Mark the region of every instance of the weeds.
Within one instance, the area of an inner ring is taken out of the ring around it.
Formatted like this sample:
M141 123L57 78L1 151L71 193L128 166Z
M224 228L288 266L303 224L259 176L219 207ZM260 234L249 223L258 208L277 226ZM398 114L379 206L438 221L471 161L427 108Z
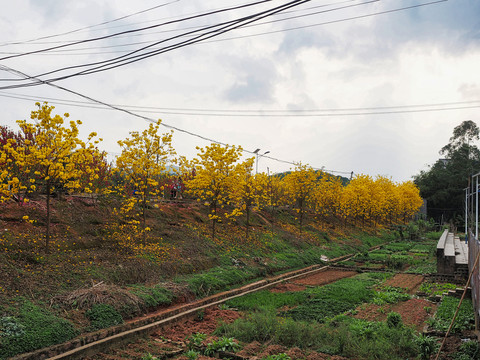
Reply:
M422 334L420 335L415 337L415 343L418 345L420 358L422 360L429 360L433 354L434 354L438 351L439 345L437 339L434 337Z
M113 326L118 325L123 323L123 319L121 315L113 306L106 304L97 304L92 306L91 310L87 311L85 315L90 321L90 330L97 330Z
M360 275L353 278L342 279L332 284L330 284L309 291L312 298L308 299L300 305L293 309L284 312L284 315L291 317L296 320L313 320L323 322L327 318L340 314L348 310L354 309L358 305L372 298L374 292L371 287L377 282L367 276L369 275Z
M187 340L187 347L190 349L194 349L195 347L199 348L206 339L207 335L203 333L194 333L196 334L192 334Z
M221 339L215 340L208 344L204 352L205 355L210 356L215 354L216 352L221 351L235 352L240 349L240 345L232 338L222 337Z

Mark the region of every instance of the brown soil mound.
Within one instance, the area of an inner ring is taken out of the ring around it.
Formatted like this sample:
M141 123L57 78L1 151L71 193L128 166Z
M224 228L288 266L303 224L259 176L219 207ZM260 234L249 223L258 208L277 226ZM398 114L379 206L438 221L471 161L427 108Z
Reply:
M302 291L306 289L306 287L307 286L290 283L282 283L270 289L271 293L280 293L289 292Z
M404 274L400 273L389 279L385 283L385 285L407 289L410 294L414 294L419 286L421 285L425 277L421 275L409 274Z
M166 330L164 330L154 333L154 336L162 336L174 341L182 341L191 335L197 333L211 334L218 326L220 322L230 323L241 317L241 314L233 310L221 310L217 307L216 307L206 309L203 313L199 313L195 319L188 319L182 323L178 323Z
M298 284L313 286L318 286L327 284L343 278L350 277L358 274L354 271L345 271L339 270L332 269L321 272L299 279L295 280L295 283Z
M363 319L371 321L385 321L389 312L396 312L401 315L403 323L407 325L413 325L416 329L420 331L422 330L426 320L429 318L430 314L434 313L435 304L423 299L411 299L397 304L385 305L379 306L381 305L370 304L362 305L357 308L357 313L353 316L359 319Z

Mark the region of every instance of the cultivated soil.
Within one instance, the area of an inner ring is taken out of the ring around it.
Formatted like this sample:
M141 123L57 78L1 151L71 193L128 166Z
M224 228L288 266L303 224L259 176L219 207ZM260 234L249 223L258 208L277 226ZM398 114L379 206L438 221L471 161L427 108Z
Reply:
M192 335L198 333L208 334L205 344L217 338L212 334L221 322L230 323L241 317L241 313L229 309L221 310L217 306L206 310L189 319L176 324L166 330L158 331L150 335L150 337L128 345L127 349L113 350L106 354L98 354L94 359L104 359L113 360L129 358L133 354L145 354L147 348L151 348L153 354L172 353L172 346L176 352L186 348L187 339ZM366 304L359 306L353 313L355 318L376 321L385 321L388 313L392 311L399 313L404 324L415 327L420 332L424 329L426 320L436 311L436 304L424 299L413 298L396 304L390 304L381 306L373 304ZM264 344L253 342L244 345L243 349L235 354L240 358L255 360L271 355L283 353L289 355L292 359L325 360L329 359L338 360L346 358L313 352L306 352L298 348L286 348L280 345ZM337 269L330 269L325 271L297 279L291 282L284 282L270 289L274 293L305 290L307 286L321 286L343 278L355 276L358 272L352 271L345 271ZM398 274L386 281L386 285L408 289L409 293L413 294L424 279L422 275ZM455 342L452 339L446 349L455 349ZM175 358L179 360L186 360L187 356L183 355ZM197 359L210 359L209 357L201 356ZM171 348L163 349L168 344Z

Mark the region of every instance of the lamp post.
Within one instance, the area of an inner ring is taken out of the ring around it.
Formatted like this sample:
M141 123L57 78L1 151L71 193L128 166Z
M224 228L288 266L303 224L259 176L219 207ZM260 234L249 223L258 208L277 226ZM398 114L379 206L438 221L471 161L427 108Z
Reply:
M260 154L259 153L260 149L257 148L253 153L256 154L256 174L258 174L258 163L259 157L263 156L271 152L269 151L264 152L266 153Z

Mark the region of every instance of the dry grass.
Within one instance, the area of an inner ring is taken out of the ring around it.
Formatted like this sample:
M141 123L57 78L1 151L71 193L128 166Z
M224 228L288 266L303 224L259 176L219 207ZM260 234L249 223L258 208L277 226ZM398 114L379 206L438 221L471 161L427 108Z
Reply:
M69 308L74 308L84 310L89 309L96 304L107 304L112 306L118 310L127 306L128 308L140 311L142 301L139 297L120 287L115 285L107 285L102 282L93 285L92 287L86 288L78 289L66 294L56 296L52 299L52 303L60 304L62 307Z

